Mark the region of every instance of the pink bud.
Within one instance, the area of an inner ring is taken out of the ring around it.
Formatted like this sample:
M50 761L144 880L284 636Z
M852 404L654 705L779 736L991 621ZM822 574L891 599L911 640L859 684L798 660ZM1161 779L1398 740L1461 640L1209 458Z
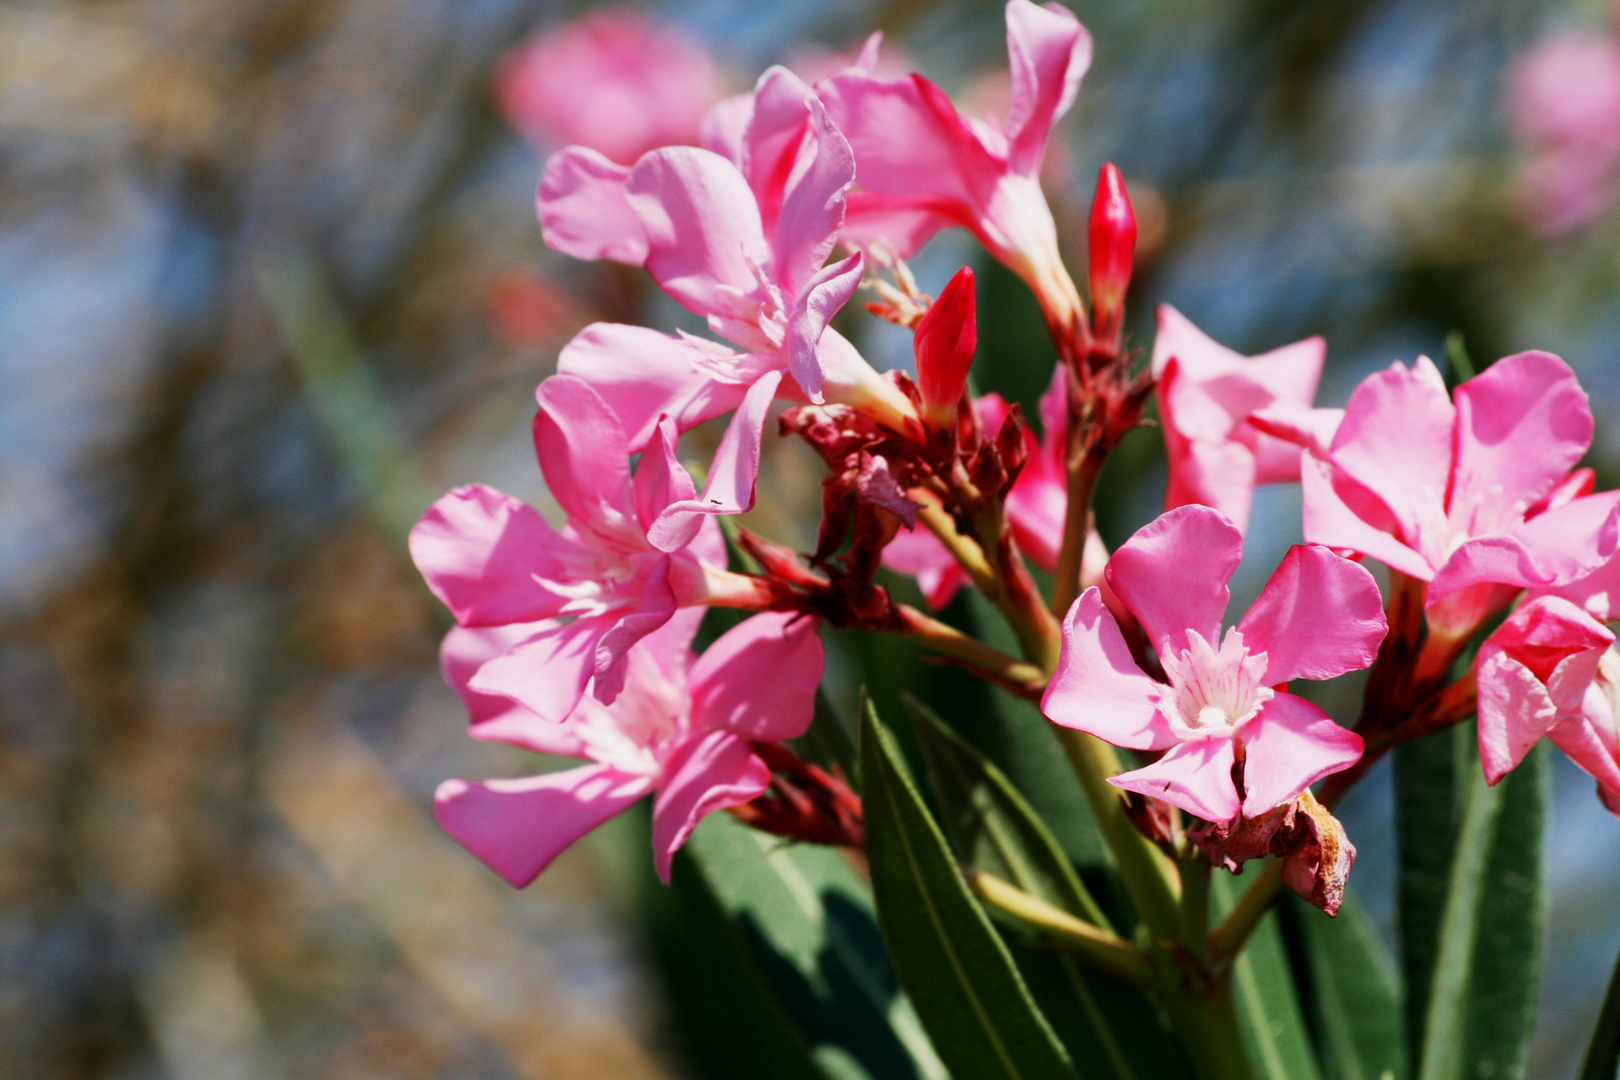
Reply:
M1117 343L1123 319L1125 294L1130 280L1137 229L1136 219L1119 170L1113 163L1106 163L1101 170L1089 220L1089 267L1093 333L1097 340L1104 343Z
M937 430L954 429L969 370L976 348L976 308L973 271L964 266L950 281L917 325L914 342L918 382L925 421Z

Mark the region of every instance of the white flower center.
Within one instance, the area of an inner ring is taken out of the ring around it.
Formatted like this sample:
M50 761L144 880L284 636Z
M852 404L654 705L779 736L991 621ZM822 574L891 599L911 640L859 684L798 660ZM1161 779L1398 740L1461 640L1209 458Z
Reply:
M1199 632L1188 630L1188 648L1178 655L1167 653L1160 658L1171 686L1160 707L1178 737L1184 741L1231 736L1274 696L1274 691L1260 683L1267 666L1266 653L1250 654L1236 628L1227 631L1217 651Z

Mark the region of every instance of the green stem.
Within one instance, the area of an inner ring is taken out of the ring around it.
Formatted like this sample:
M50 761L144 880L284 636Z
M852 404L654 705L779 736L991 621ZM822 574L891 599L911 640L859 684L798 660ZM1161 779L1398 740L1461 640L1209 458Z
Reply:
M1040 667L1008 655L907 605L894 605L895 623L892 629L1022 697L1038 700L1046 682L1046 675Z
M1251 934L1270 909L1282 889L1281 860L1273 858L1267 861L1260 871L1259 877L1249 886L1208 938L1208 962L1218 970L1228 967L1236 958Z
M1106 779L1123 771L1114 747L1086 733L1052 724L1084 790L1100 831L1109 847L1140 919L1157 941L1174 941L1179 937L1180 917L1178 910L1181 889L1173 862L1136 828L1125 813L1119 790L1108 784Z
M1080 593L1080 576L1086 539L1089 529L1091 503L1097 482L1106 461L1106 451L1087 446L1086 425L1071 416L1067 494L1064 529L1054 579L1050 610L1061 620Z
M1255 1074L1244 1046L1229 973L1199 985L1191 984L1184 970L1166 955L1158 967L1160 982L1157 995L1183 1044L1200 1080L1254 1080Z
M1110 932L1083 921L995 876L963 865L962 873L979 898L991 912L1024 929L1036 932L1066 947L1095 965L1145 988L1152 982L1152 972L1146 954Z
M1177 860L1181 884L1180 914L1181 918L1181 941L1201 967L1208 964L1208 928L1210 912L1210 887L1211 865L1195 853L1191 857Z

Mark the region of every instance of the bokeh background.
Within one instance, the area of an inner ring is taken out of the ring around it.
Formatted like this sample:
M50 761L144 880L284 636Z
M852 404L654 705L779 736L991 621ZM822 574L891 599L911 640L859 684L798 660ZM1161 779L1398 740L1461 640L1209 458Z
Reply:
M668 326L681 320L635 273L571 263L542 247L532 197L544 151L516 133L494 104L493 71L523 37L581 14L581 5L530 0L104 0L0 4L0 1076L198 1080L723 1076L685 1040L681 968L701 963L681 913L650 877L642 821L623 819L568 854L527 891L512 892L441 835L428 814L433 787L446 776L517 775L533 762L465 738L463 713L435 669L443 618L403 555L405 530L447 485L480 480L547 506L527 437L534 390L569 334L598 317ZM1528 216L1506 99L1515 64L1551 33L1613 34L1605 4L1545 0L1073 0L1098 55L1048 166L1049 187L1071 255L1083 258L1083 211L1099 164L1123 167L1144 222L1132 339L1150 345L1154 304L1170 301L1222 342L1251 354L1318 332L1330 343L1320 404L1341 405L1358 379L1392 360L1464 350L1477 363L1532 346L1560 353L1581 373L1600 421L1592 461L1607 487L1620 480L1620 218L1608 211L1551 235ZM1002 14L995 2L698 0L656 9L708 45L733 91L777 60L809 67L880 28L917 69L987 109L1006 96ZM1532 1077L1572 1076L1619 942L1620 824L1600 810L1587 779L1560 760L1548 840L1551 935ZM966 260L981 264L980 385L1033 405L1052 363L1032 299L961 236L942 236L915 264L930 291ZM1349 801L1344 814L1362 854L1351 883L1393 940L1387 768ZM1113 544L1152 516L1164 491L1159 439L1149 430L1130 437L1106 478L1101 524ZM817 470L805 452L772 446L754 528L802 547L813 531ZM943 677L891 642L839 643L830 681L846 709L860 680L937 687ZM1240 592L1252 593L1298 530L1298 492L1262 493ZM906 362L906 340L857 313L849 330L880 365Z

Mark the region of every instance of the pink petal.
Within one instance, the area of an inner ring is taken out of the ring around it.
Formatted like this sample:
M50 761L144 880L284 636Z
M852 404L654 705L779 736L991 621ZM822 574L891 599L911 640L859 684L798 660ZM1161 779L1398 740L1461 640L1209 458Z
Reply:
M1263 682L1274 685L1298 678L1323 680L1371 665L1388 628L1379 588L1368 570L1319 546L1296 545L1291 548L1238 626L1250 654L1266 652L1268 660Z
M689 474L676 458L677 433L673 422L666 417L659 422L656 435L643 453L633 475L633 491L637 517L644 529L650 529L667 507L676 501L688 501L696 497L695 486Z
M627 198L646 228L648 251L646 267L661 287L688 309L702 315L737 316L735 299L756 292L757 282L753 267L764 265L769 255L753 193L734 165L714 153L691 147L670 147L644 155L626 180Z
M537 192L537 208L542 226L544 242L553 249L576 258L592 261L605 258L633 265L642 265L649 255L645 229L627 199L625 185L630 170L585 147L574 146L553 155L547 164Z
M789 316L785 344L790 374L812 402L821 403L824 374L818 351L824 332L832 318L850 299L860 285L864 258L858 253L845 259L827 266L809 280Z
M1457 415L1457 461L1450 502L1452 524L1475 536L1512 529L1523 519L1526 510L1568 473L1590 447L1594 419L1577 378L1562 360L1545 352L1526 352L1502 359L1477 377L1458 386L1455 395Z
M613 623L612 617L579 618L571 622L547 621L533 636L480 667L467 684L474 691L511 698L549 722L562 723L576 708L590 679L597 642Z
M604 704L611 704L623 688L627 672L626 656L632 646L667 623L677 608L676 598L669 584L670 556L664 555L655 562L647 575L637 607L634 611L624 615L598 640L593 659L593 696Z
M1295 695L1280 692L1238 731L1246 751L1243 814L1254 818L1290 800L1322 777L1347 768L1360 760L1365 746L1360 736L1336 724L1320 708Z
M1156 650L1180 653L1188 647L1187 630L1195 630L1211 643L1219 642L1221 622L1230 596L1226 584L1242 559L1242 535L1226 516L1206 507L1188 506L1169 511L1134 534L1112 557L1105 572L1108 583L1143 626Z
M744 137L741 167L759 204L766 236L776 234L778 216L789 181L809 129L810 107L808 103L814 92L799 76L782 66L773 66L760 76L752 96L752 112Z
M754 111L754 93L742 93L721 100L710 107L699 124L698 145L727 159L741 171L744 167L744 137Z
M710 467L703 497L671 502L649 530L649 540L658 550L675 551L690 543L708 515L741 513L753 508L765 420L782 378L781 372L767 372L749 389L730 421Z
M1246 528L1256 479L1256 460L1251 448L1228 438L1231 418L1182 377L1179 360L1172 359L1157 388L1169 465L1165 510L1191 505L1208 506L1225 514L1241 532Z
M790 612L767 612L750 617L715 641L698 659L690 671L693 722L709 727L729 731L751 740L780 741L801 737L813 720L815 692L823 671L825 656L817 631L818 620Z
M744 739L725 731L711 731L682 745L665 764L653 812L653 842L655 866L662 881L668 882L672 857L705 814L751 801L765 791L771 774L766 764L753 754Z
M1531 519L1506 536L1488 536L1465 540L1449 557L1429 587L1431 601L1474 584L1494 583L1524 587L1555 586L1572 582L1593 572L1614 554L1620 533L1620 493L1611 492L1582 498Z
M896 208L909 208L915 216L933 207L936 213L956 216L958 224L971 224L968 214L1004 171L1005 165L988 152L939 87L918 75L884 78L860 71L847 69L817 84L818 94L833 121L852 146L857 166L856 185L869 194L866 205L868 213L891 199L901 199Z
M1117 787L1169 802L1206 821L1217 822L1229 821L1239 813L1240 803L1231 773L1235 758L1235 744L1230 738L1214 738L1176 745L1166 752L1158 761L1139 769L1110 778L1108 782Z
M611 409L625 431L629 453L640 452L651 439L660 414L670 416L681 433L735 408L752 379L759 360L702 339L666 335L645 327L598 323L588 326L564 347L558 359L557 372L577 377L590 384Z
M1615 747L1604 739L1592 721L1585 717L1573 717L1554 726L1548 734L1551 740L1577 765L1598 781L1600 798L1611 812L1620 815L1620 800L1616 797L1620 790L1620 765L1617 765Z
M1069 109L1092 58L1092 38L1070 11L1054 3L1041 7L1026 0L1010 0L1006 7L1007 38L1012 80L1012 99L1006 129L1010 150L1010 164L1015 171L1032 176L1038 173L1049 133L1058 119Z
M1164 688L1142 672L1133 658L1113 615L1108 612L1097 587L1087 589L1071 608L1064 619L1060 657L1041 701L1042 712L1055 723L1087 732L1115 745L1136 749L1160 749L1175 743L1175 738L1157 706Z
M1396 527L1393 517L1376 496L1347 478L1332 475L1332 467L1314 454L1305 454L1301 462L1301 479L1303 498L1303 530L1306 541L1336 549L1346 549L1378 559L1390 568L1424 581L1432 579L1434 572L1422 555L1383 529Z
M915 577L930 607L938 609L949 603L958 590L969 583L969 579L943 544L924 527L909 530L901 529L883 551L883 565L897 573Z
M1398 363L1365 379L1352 395L1328 456L1336 467L1383 502L1396 517L1404 542L1421 551L1424 529L1437 527L1444 518L1444 507L1452 473L1455 412L1437 372L1426 358L1420 358L1410 371ZM1317 540L1307 532L1308 541L1330 543Z
M1478 696L1478 745L1485 776L1492 785L1519 764L1528 752L1560 719L1559 712L1541 682L1527 667L1488 641L1481 650L1476 669Z
M509 697L477 692L468 684L483 665L532 637L544 627L531 623L476 629L454 628L444 638L440 649L441 670L446 681L459 695L468 710L471 723L469 735L477 739L505 742L539 753L576 757L588 756L576 730L570 725L544 719Z
M533 508L482 484L455 488L435 502L409 534L409 551L433 594L448 607L460 625L479 626L533 621L554 616L564 602L538 583L534 576L554 577L557 567L554 552L574 546L556 534Z
M845 222L841 237L847 247L864 248L879 240L892 244L901 258L912 258L942 229L953 226L972 227L973 220L960 206L926 196L900 197L881 195L855 190L847 198Z
M535 879L564 849L647 793L652 787L650 778L599 764L519 779L474 782L450 779L439 786L435 796L435 817L448 834L512 886L520 889Z
M820 101L810 95L806 103L810 112L809 130L812 137L802 140L774 229L775 277L789 304L803 296L831 253L844 219L846 193L855 176L856 164L849 144L828 117Z
M1344 414L1344 410L1311 408L1280 400L1248 416L1246 423L1257 431L1264 442L1276 445L1287 445L1325 457ZM1283 482L1298 478L1299 467L1297 453L1290 458L1290 476L1283 476L1281 467L1276 461L1268 461L1262 471L1277 470L1276 475L1266 475L1262 482ZM1279 450L1269 449L1263 453L1278 454Z
M551 493L575 526L589 531L595 526L611 524L611 518L629 519L633 517L627 443L617 417L587 382L570 375L555 375L541 382L536 395L541 408L534 421L534 437L539 463Z

